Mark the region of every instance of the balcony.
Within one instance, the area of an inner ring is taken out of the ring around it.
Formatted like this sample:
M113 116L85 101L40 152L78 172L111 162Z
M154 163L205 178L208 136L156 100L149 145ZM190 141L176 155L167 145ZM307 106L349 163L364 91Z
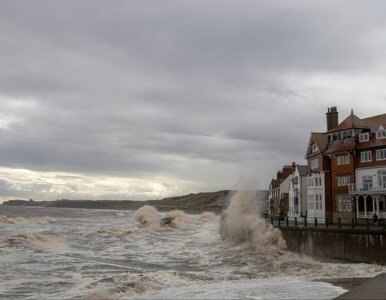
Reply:
M384 186L373 186L371 187L367 185L361 185L356 183L352 183L348 185L350 194L368 194L385 193L386 191L386 187Z
M361 211L359 211L358 214L358 218L363 218L372 219L373 217L374 212L372 211L367 212ZM380 219L386 219L386 212L382 211L377 213L377 217Z

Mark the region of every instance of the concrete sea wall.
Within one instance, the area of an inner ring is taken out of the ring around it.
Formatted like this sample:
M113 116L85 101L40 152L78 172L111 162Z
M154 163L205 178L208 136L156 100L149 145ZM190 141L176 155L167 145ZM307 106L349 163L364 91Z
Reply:
M343 228L318 228L296 227L280 227L289 250L308 255L326 257L355 262L375 263L385 265L386 263L386 232L381 230L363 230Z

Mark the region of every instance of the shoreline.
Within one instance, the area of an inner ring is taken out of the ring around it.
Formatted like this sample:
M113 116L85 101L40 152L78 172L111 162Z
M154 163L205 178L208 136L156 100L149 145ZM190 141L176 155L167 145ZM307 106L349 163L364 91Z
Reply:
M373 277L365 279L362 283L354 286L345 293L335 298L340 300L347 299L386 299L386 284L385 286L386 278L386 273L384 272Z

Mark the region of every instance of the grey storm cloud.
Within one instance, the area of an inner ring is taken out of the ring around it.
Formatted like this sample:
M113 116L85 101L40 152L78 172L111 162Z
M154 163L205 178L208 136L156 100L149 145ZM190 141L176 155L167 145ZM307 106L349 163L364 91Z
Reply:
M324 131L324 113L328 105L338 105L323 89L306 81L316 74L338 74L342 76L370 72L384 63L380 54L385 45L379 37L386 32L386 3L382 1L231 1L224 0L201 1L0 1L0 166L8 168L25 168L30 170L145 178L155 173L197 182L213 180L213 187L229 188L232 180L245 173L257 172L263 188L267 179L281 165L295 160L302 163L309 132L316 129ZM344 102L343 109L351 108ZM385 98L382 89L379 97ZM339 94L337 99L346 99Z

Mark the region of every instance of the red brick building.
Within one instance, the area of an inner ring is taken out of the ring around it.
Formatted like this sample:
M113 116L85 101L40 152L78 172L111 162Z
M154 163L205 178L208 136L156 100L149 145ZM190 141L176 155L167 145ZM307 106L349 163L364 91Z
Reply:
M386 207L385 203L386 187L386 114L360 119L353 112L339 124L337 107L331 107L326 114L327 122L327 131L323 133L311 133L306 155L308 170L308 218L317 217L321 222L325 218L334 219L338 218L349 219L353 217L362 218L372 218L374 214L382 218L386 218Z

